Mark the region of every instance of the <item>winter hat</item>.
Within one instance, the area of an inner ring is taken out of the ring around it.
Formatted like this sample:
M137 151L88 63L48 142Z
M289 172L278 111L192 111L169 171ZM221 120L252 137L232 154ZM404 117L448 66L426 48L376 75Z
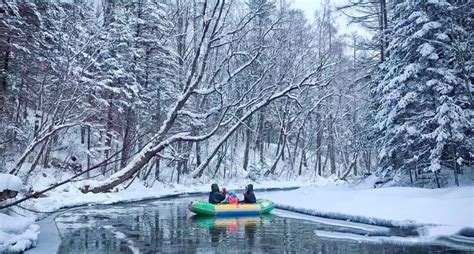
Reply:
M227 194L228 191L227 190L224 186L222 189L222 192L225 194Z
M232 191L231 192L230 190L229 195L233 197L237 197L236 193Z

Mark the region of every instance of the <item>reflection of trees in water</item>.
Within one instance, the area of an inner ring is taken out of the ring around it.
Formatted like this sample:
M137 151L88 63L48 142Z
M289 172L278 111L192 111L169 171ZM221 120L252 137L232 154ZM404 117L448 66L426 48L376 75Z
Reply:
M180 250L193 251L199 243L199 236L197 235L190 234L187 223L187 211L178 206L170 204L161 204L158 206L153 206L150 208L145 208L144 212L137 216L138 223L135 224L139 226L133 230L143 232L138 240L146 246L145 251L167 251Z
M131 249L128 246L132 240L134 246L139 246L141 251L145 252L164 251L171 251L175 248L188 251L192 251L199 242L199 236L187 233L187 212L180 207L173 205L165 208L156 206L146 207L122 208L128 210L128 214L115 214L101 221L99 228L82 228L69 233L64 238L59 249L59 253L87 252L100 253L131 253ZM113 232L119 232L125 234L125 239L118 238ZM88 215L83 215L76 220L83 220L88 221ZM101 213L101 211L93 211L93 213Z
M223 222L211 217L211 224L215 225L204 229L189 224L187 211L181 205L165 203L151 206L119 207L109 210L92 210L80 215L76 222L83 221L87 222L93 218L98 222L99 228L82 228L74 231L67 235L61 245L60 252L69 253L73 252L116 253L127 253L131 251L130 245L139 247L141 252L175 251L179 250L192 252L210 246L217 249L224 248L232 248L239 246L244 249L252 249L259 244L259 230L265 230L262 220L258 218L235 218ZM117 238L116 232L122 233L126 239ZM77 214L72 214L68 216L77 216Z
M222 239L226 237L227 231L226 233L227 229L226 227L219 226L215 226L217 227L210 227L209 229L209 233L211 237L211 242L212 242L214 247L218 247L217 243L221 242Z
M120 253L120 239L114 238L112 233L107 231L106 229L90 228L82 228L68 234L67 237L64 237L59 248L58 253L87 253L92 251L98 253L105 253L112 252Z
M247 240L249 245L253 247L254 245L255 247L255 238L256 228L256 224L255 224L248 223L244 225L245 237Z

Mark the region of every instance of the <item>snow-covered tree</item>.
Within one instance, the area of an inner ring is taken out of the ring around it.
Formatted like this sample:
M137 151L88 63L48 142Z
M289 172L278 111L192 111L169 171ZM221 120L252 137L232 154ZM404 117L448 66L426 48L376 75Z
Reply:
M378 125L381 131L383 148L380 154L381 166L388 170L409 170L414 168L437 173L441 170L442 166L462 165L466 155L456 151L456 147L468 145L469 139L468 135L472 118L472 108L470 98L470 89L466 79L462 77L455 63L456 54L454 45L467 34L464 28L456 23L454 12L460 7L447 1L404 1L397 4L395 8L393 33L389 48L389 58L381 65L384 76L382 82L378 86L377 91L381 96L381 102L377 115ZM457 166L453 168L457 175Z

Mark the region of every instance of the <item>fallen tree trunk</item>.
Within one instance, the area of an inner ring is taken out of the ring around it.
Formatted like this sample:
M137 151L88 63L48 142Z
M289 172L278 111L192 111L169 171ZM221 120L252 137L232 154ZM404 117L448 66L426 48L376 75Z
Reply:
M136 156L132 160L126 167L109 177L106 181L98 183L97 185L85 185L81 191L84 193L91 192L95 193L106 192L118 185L131 178L156 155L172 143L183 139L184 136L188 135L188 133L180 133L169 138L155 146L152 143L148 145Z
M108 161L111 159L121 152L121 150L120 150L105 160L98 164L70 178L58 183L54 184L51 186L45 189L25 196L25 197L15 201L16 202L9 203L2 206L0 206L0 210L14 206L32 198L36 198L49 191L65 184L71 182L77 178L93 170L103 166L103 165L113 163L119 160Z

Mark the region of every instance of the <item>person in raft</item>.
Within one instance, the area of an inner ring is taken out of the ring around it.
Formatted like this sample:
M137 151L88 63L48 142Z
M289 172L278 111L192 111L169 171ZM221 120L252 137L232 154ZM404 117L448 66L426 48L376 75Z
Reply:
M214 182L211 186L211 191L209 195L209 203L214 204L218 204L222 202L225 198L225 197L224 193L220 192L219 189L218 185L215 183Z
M227 204L238 204L239 202L238 198L235 192L231 191L229 192L228 193L228 194L226 198L222 203Z
M244 193L243 192L244 198L243 203L248 203L252 204L256 203L256 199L255 195L253 191L253 186L252 184L248 184L245 189L246 189Z

